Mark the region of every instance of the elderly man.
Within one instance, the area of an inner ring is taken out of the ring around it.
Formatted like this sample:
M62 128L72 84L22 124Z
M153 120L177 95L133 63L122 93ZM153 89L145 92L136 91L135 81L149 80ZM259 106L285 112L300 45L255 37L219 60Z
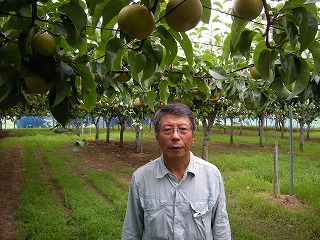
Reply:
M223 180L220 172L216 166L204 160L197 157L190 151L195 139L195 116L189 107L180 103L171 103L158 110L154 117L154 123L156 138L163 154L158 158L137 169L133 174L130 186L126 213L122 233L122 240L137 239L149 240L154 239L186 240L213 239L231 239L231 234L228 216L226 208L226 200Z

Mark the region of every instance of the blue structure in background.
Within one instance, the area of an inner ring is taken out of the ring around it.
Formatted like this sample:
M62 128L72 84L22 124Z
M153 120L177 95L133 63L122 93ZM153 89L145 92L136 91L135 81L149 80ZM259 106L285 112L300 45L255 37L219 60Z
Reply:
M47 122L47 117L29 116L24 116L18 121L17 122L17 127L20 128L46 128L51 127L48 121Z

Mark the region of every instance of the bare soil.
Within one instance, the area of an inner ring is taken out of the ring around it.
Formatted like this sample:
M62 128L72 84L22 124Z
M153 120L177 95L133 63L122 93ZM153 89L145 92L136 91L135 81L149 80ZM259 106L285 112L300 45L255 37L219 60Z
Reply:
M19 197L21 182L21 172L20 167L22 156L20 150L18 146L14 146L9 153L1 153L0 158L1 158L0 163L0 239L7 240L14 240L15 238L17 229L16 222L14 219L14 213L17 206L17 202ZM8 133L0 131L0 142L2 138L8 136Z
M143 149L143 153L136 152L135 142L125 142L124 146L120 147L118 142L108 142L96 140L94 141L89 141L86 146L73 153L74 156L79 162L82 168L107 169L117 174L124 181L130 183L131 175L122 170L127 167L131 167L136 168L154 159L159 156L160 150L156 141L144 142ZM17 223L14 217L15 210L16 210L20 194L22 178L21 177L21 162L23 158L23 154L18 146L14 146L10 152L0 155L0 240L12 240L16 239L17 231ZM278 199L273 198L268 200L274 203L280 204L284 207L291 208L301 207L302 202L284 196ZM223 148L230 150L239 148L239 146L230 144L224 145L218 144L216 147L220 149ZM4 131L0 131L0 143L3 138L8 136L8 133ZM253 147L248 145L248 149Z

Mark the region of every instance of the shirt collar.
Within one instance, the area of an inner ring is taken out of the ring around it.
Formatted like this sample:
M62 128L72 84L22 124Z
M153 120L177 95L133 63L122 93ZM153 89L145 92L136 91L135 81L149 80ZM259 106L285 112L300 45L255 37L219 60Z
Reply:
M164 163L163 156L162 154L158 159L159 164L158 165L158 169L156 174L156 178L162 178L166 175L170 173L170 172L166 167ZM195 162L194 155L191 151L190 154L190 161L188 166L187 167L186 171L191 173L193 176L194 177L196 173L195 170Z

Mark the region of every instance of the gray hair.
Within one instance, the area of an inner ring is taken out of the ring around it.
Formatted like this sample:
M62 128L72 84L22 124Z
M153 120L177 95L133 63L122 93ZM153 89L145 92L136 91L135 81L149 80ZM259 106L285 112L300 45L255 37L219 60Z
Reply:
M186 105L178 102L175 102L168 104L158 110L155 114L153 118L153 123L155 127L155 133L158 134L160 130L160 125L162 116L169 114L176 116L187 116L189 119L193 133L195 133L196 127L195 118L194 114L190 108Z

